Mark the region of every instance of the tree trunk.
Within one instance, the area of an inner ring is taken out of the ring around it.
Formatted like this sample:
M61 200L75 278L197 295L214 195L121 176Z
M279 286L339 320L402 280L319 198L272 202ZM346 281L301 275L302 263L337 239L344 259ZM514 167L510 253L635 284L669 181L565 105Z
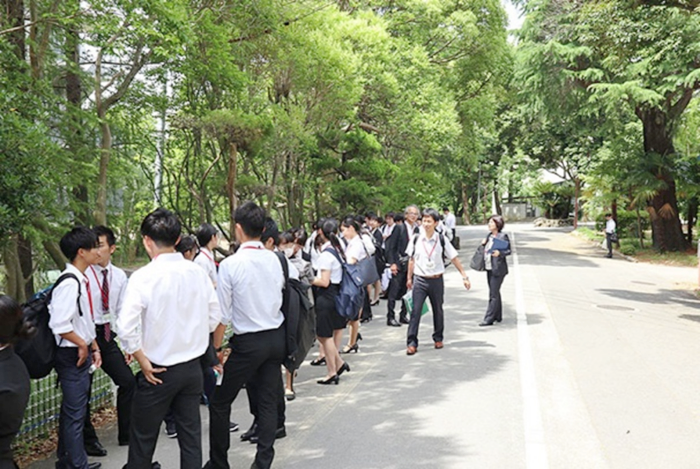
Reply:
M18 253L18 236L13 234L4 245L3 252L3 257L5 266L6 278L6 294L15 299L17 302L22 303L26 301L26 297L24 289L24 281Z
M237 148L237 144L232 141L229 145L229 159L228 164L227 185L226 185L229 202L230 229L231 237L235 238L235 227L234 212L238 204L235 189L237 178L237 159L238 153Z
M6 18L6 22L2 22L9 28L20 28L7 35L8 41L14 50L14 52L18 59L23 62L25 61L25 30L21 28L24 24L24 4L23 0L2 0L2 11L0 11L0 19Z
M106 110L98 109L98 117L100 120L100 130L101 134L99 170L97 184L97 191L96 206L94 215L95 221L98 225L107 225L107 187L108 165L111 157L112 137L110 126L106 120Z
M577 229L578 225L579 213L579 205L580 183L580 179L577 175L574 180L575 184L574 207L574 212L573 229Z
M677 204L675 179L668 166L663 165L654 169L654 176L664 183L664 187L657 192L648 202L647 210L649 211L652 227L653 247L660 251L685 251L689 246L683 235ZM654 154L660 155L665 159L675 154L670 127L666 113L658 109L638 109L637 114L642 121L644 132L644 145L645 153L650 157Z
M32 252L32 245L31 241L20 234L17 241L17 248L18 260L20 265L22 276L24 292L26 298L30 298L35 293L34 286L33 265Z
M467 184L463 181L461 184L461 196L463 208L462 213L463 211L462 218L462 223L466 225L470 225L471 223L469 212L470 200Z
M688 224L687 231L687 242L692 246L693 236L693 229L697 220L698 211L699 205L699 201L697 196L693 196L688 202L688 213L687 220Z

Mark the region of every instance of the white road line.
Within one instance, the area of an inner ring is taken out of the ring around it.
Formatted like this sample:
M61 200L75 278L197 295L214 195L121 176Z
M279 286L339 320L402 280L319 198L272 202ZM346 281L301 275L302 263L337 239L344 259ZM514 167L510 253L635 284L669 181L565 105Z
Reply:
M523 402L526 460L526 468L531 469L547 469L549 466L545 438L535 375L534 363L529 332L523 291L522 278L516 246L515 233L510 233L513 262L515 273L516 305L518 341L518 349L520 368L521 387Z

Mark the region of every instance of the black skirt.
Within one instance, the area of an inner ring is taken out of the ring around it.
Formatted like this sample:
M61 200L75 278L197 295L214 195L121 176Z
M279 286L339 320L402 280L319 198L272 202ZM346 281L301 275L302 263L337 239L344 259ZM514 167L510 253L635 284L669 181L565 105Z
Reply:
M346 320L338 314L335 304L335 298L339 292L339 285L332 284L326 288L314 287L315 308L316 316L316 333L318 337L327 338L333 337L333 331L345 328L347 324Z

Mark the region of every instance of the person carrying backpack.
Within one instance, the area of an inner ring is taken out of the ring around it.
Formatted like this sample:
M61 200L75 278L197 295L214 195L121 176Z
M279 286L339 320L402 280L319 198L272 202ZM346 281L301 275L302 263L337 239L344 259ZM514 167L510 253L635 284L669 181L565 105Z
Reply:
M413 355L417 352L418 342L418 332L424 303L429 297L433 311L434 332L432 337L435 349L443 349L444 315L443 311L444 289L444 281L443 276L445 269L444 260L450 260L461 274L465 288L469 290L471 285L458 257L458 253L450 243L444 241L444 235L434 230L440 218L437 210L429 208L423 210L422 227L419 234L413 237L406 248L406 252L410 258L408 264L407 289L412 290L413 306L411 313L407 337L407 355Z
M346 326L347 320L340 315L336 307L336 299L340 291L340 285L343 279L343 270L340 258L344 255L338 236L338 221L329 217L321 223L317 235L321 242L321 253L317 261L318 275L313 281L316 316L316 332L318 341L322 344L324 350L327 373L326 377L316 382L323 385L338 384L340 374L351 369L341 357L338 350L342 339L343 330Z
M85 227L76 227L62 237L59 244L62 252L70 260L61 276L72 275L76 280L68 279L54 287L49 308L49 326L53 333L58 347L55 356L55 367L63 396L59 418L58 443L57 454L58 458L57 469L93 469L101 467L101 463L88 463L87 453L84 447L83 430L90 388L90 374L102 364L101 354L96 339L96 332L90 298L89 280L85 273L88 267L99 262L101 258L98 248L98 238L94 231Z

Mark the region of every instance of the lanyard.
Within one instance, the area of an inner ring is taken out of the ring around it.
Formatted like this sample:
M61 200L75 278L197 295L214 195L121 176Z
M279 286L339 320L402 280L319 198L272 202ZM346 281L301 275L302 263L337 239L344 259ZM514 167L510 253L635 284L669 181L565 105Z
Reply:
M431 251L429 253L428 250L426 247L426 241L428 241L427 238L423 238L423 247L425 252L428 256L428 259L431 260L432 258L432 256L435 251L438 244L436 241Z
M215 264L216 267L220 266L219 265L219 263L217 262L203 250L200 250L201 255L202 254L208 259ZM249 248L253 248L255 247L247 247L243 249ZM254 248L256 249L260 249L261 248Z
M85 276L85 278L87 286L86 291L87 289L88 300L90 309L91 317L94 321L94 313L92 301L92 297L90 288L90 284L89 280L87 276Z
M96 281L101 294L103 295L106 293L103 288L103 286L99 279L97 274L93 266L90 266L90 268ZM112 281L113 275L112 271L109 271L109 284L112 285Z
M260 250L264 249L263 247L259 246L246 246L241 249L251 249ZM209 257L208 255L207 257Z

